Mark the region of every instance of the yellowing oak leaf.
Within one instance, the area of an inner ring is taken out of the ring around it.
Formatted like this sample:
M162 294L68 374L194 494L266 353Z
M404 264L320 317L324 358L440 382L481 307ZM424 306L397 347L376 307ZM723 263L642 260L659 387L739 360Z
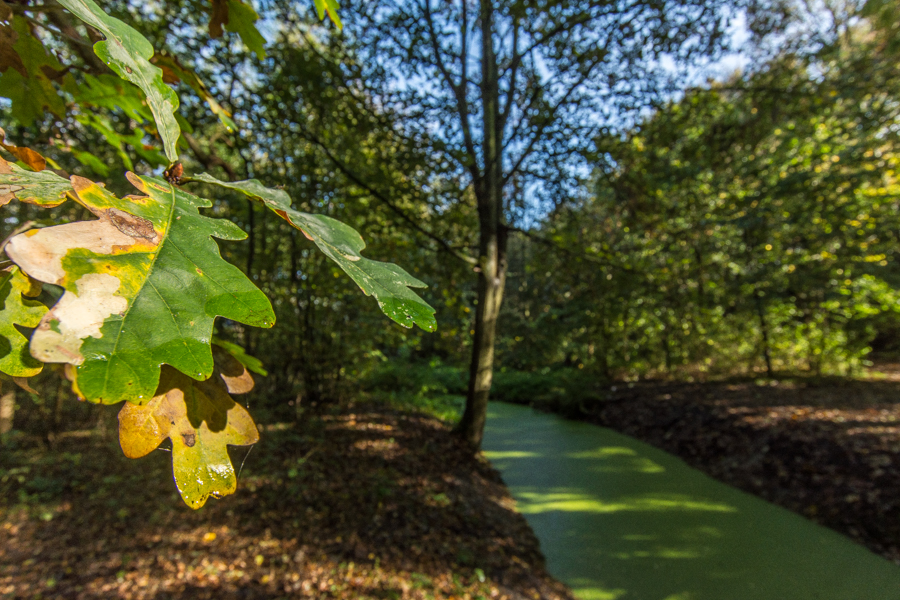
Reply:
M338 14L339 6L338 0L313 0L320 20L323 20L327 14L335 24L339 30L342 29L342 23Z
M258 430L247 410L233 400L228 392L237 393L252 386L252 379L236 360L224 352L216 358L227 363L219 370L230 370L233 376L229 378L218 372L206 381L197 382L170 368L164 367L157 394L144 406L126 403L119 414L119 438L124 454L130 458L139 458L154 450L166 437L171 440L174 479L181 495L187 505L194 509L202 507L210 496L218 498L234 493L237 483L235 472L227 451L227 445L250 445L259 440ZM238 370L242 371L242 375L233 375Z
M71 178L78 201L96 215L99 220L73 223L27 232L11 239L6 253L22 270L37 280L61 286L66 292L45 316L32 337L31 354L40 361L73 364L75 390L89 401L111 404L125 400L139 404L148 402L158 387L161 364L167 364L200 381L206 380L214 369L210 345L215 317L220 316L249 325L269 327L275 320L269 299L238 269L221 258L214 238L240 240L247 235L231 222L199 215L198 208L211 206L211 202L179 190L162 179L127 174L128 179L147 196L120 198L84 178Z
M0 206L7 204L14 198L22 202L26 202L47 208L58 206L66 201L66 195L73 189L70 181L49 170L37 171L29 171L18 166L0 159Z
M16 146L5 142L5 131L0 127L0 146L25 164L34 171L43 171L46 167L46 159L37 152L29 148Z
M24 275L17 267L13 266L0 272L0 372L16 378L31 377L38 374L42 369L42 364L31 356L28 351L28 339L14 326L36 327L47 311L46 307L35 299L41 292L41 284Z

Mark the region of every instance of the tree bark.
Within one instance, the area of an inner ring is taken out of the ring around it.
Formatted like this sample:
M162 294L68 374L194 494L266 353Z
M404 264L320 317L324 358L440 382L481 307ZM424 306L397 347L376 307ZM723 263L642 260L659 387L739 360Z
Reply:
M497 321L502 303L507 267L506 247L507 229L502 223L503 195L502 125L500 119L498 71L493 45L493 11L492 0L480 0L482 46L482 81L481 88L483 112L482 116L484 173L475 186L479 220L479 241L477 301L469 382L466 405L458 430L467 443L476 451L481 447L487 411L487 406L492 380Z
M13 388L0 395L0 436L7 434L12 430L14 420L15 408L15 392Z

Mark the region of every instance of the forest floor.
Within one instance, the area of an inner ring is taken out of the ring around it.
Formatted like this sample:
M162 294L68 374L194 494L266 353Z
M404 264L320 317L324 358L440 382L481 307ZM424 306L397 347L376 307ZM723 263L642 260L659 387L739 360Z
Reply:
M674 454L713 477L793 511L844 534L900 565L900 365L879 365L878 372L864 379L828 378L799 378L711 383L652 383L619 384L610 387L606 401L587 408L585 420L615 429Z
M236 466L244 462L237 493L194 512L183 504L172 481L170 454L160 450L134 462L123 457L116 439L87 432L61 436L51 449L20 441L18 448L0 450L0 598L184 598L299 598L512 600L527 599L572 600L569 590L546 574L537 541L490 463L466 454L443 422L407 412L359 406L338 413L303 420L300 426L269 427L249 456L245 448L232 448Z

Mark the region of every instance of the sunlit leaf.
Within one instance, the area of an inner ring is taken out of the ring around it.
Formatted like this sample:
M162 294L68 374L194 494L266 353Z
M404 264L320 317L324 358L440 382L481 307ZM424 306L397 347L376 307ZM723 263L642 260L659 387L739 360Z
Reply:
M60 3L86 23L101 32L107 39L94 44L95 53L122 78L138 86L145 93L167 156L172 163L178 159L176 145L181 131L174 116L179 104L176 93L163 82L161 69L151 64L149 60L155 52L149 41L136 30L119 20L106 14L93 0L60 0Z
M47 208L58 206L66 200L66 194L73 189L70 181L49 170L37 172L29 171L0 159L0 205L7 204L12 198Z
M21 147L6 143L4 130L0 127L0 146L25 164L33 171L43 171L46 167L46 159L39 153L27 147Z
M314 0L319 19L324 19L327 13L330 19L334 22L338 29L342 29L342 23L338 15L339 5L338 0Z
M224 28L230 32L237 33L246 46L262 60L267 55L264 48L265 40L254 24L260 18L251 5L237 0L227 0L228 12L228 18Z
M206 174L201 174L193 179L238 191L262 203L302 232L319 247L321 251L338 264L359 286L365 294L374 296L384 313L399 324L409 328L414 324L428 331L436 330L435 310L409 289L427 286L395 264L376 261L362 257L360 253L366 247L363 239L353 228L332 218L297 211L292 208L290 198L284 191L264 187L257 179L238 182L222 182Z
M42 371L42 364L31 356L28 350L28 339L14 326L36 327L48 309L34 298L41 293L41 284L24 275L15 265L0 271L0 372L13 377L31 377Z
M119 414L119 438L124 454L130 458L139 458L154 450L166 438L171 439L174 479L181 495L187 505L194 509L202 507L210 496L218 498L234 493L237 483L235 472L227 451L227 445L250 445L259 440L258 431L249 413L232 399L228 392L239 393L219 373L204 381L195 381L168 367L164 367L156 395L145 405L125 404Z
M274 313L268 299L240 270L222 259L213 237L229 240L244 239L247 235L231 222L199 215L198 208L211 206L211 202L182 191L160 179L127 174L130 181L148 196L119 198L100 186L80 177L71 178L78 200L100 220L67 224L29 232L12 238L6 252L26 273L39 280L63 287L67 291L46 316L32 338L31 353L41 361L75 364L75 389L90 402L112 403L124 400L140 404L149 401L157 387L161 363L169 364L199 381L208 378L214 368L210 342L216 315L250 325L269 327L274 323Z

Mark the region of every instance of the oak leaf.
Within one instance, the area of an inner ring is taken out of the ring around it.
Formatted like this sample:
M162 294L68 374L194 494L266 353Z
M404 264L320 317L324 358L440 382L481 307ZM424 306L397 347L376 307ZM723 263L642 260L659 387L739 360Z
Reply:
M244 368L224 351L217 354L218 369L210 379L198 382L169 367L164 367L157 392L147 404L140 406L126 402L119 414L119 440L124 453L128 458L139 458L151 452L167 438L171 440L174 480L185 503L193 509L201 508L210 496L218 498L234 493L238 481L227 451L227 445L250 445L259 440L258 430L247 410L232 399L229 393L242 393L252 388L252 380Z
M411 327L415 324L427 331L434 331L437 326L434 316L435 310L410 289L428 286L395 264L372 260L361 256L365 243L359 233L349 226L330 217L301 212L291 208L291 198L283 190L267 188L255 179L236 182L224 182L206 174L200 174L194 180L238 191L252 199L257 200L301 231L305 236L316 244L323 253L334 261L353 279L365 294L374 296L384 314L405 327Z
M31 339L31 354L42 361L74 364L74 389L88 401L112 404L125 400L139 404L150 400L158 386L161 364L167 364L202 382L212 374L214 364L210 344L215 317L220 316L249 325L270 327L276 319L269 300L239 269L222 259L213 237L228 240L243 240L247 235L233 223L200 215L198 209L212 205L210 201L187 193L158 178L140 177L128 172L127 178L147 196L119 198L104 188L78 176L71 179L78 201L99 218L95 221L77 222L27 232L11 239L6 252L22 270L37 280L61 286L66 292L44 317Z
M0 271L0 372L15 378L31 377L38 374L42 369L42 364L30 355L28 349L28 339L14 326L36 327L47 312L47 308L35 299L41 292L41 284L27 276L14 265Z
M59 205L66 201L66 196L73 189L70 181L49 170L36 171L29 171L0 158L0 206L6 205L14 198L20 201L37 205L46 208L51 208Z
M167 156L172 163L178 159L176 145L181 132L175 117L175 112L179 105L178 95L163 81L161 69L151 64L149 60L155 53L152 44L136 30L120 20L108 15L92 0L59 0L62 5L83 21L103 34L107 38L94 44L94 52L123 79L136 85L145 93Z

